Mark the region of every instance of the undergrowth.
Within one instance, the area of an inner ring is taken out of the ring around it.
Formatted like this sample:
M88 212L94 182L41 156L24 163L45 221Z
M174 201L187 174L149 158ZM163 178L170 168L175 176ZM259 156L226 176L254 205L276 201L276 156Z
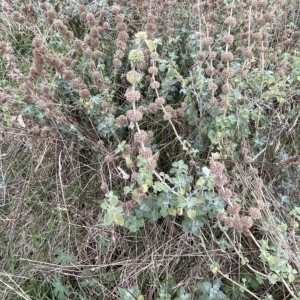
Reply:
M300 217L299 161L300 71L300 6L297 0L209 1L152 0L86 1L12 1L1 1L0 18L0 172L0 295L3 300L32 299L121 299L125 300L242 299L300 299L299 223Z

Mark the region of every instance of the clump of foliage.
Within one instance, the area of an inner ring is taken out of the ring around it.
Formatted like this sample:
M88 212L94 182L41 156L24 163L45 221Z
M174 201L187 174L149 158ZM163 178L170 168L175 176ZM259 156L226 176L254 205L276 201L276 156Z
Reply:
M4 299L284 299L300 299L299 201L300 142L299 138L300 32L299 4L297 0L205 1L156 0L82 1L13 1L2 1L0 12L0 99L1 111L0 128L1 200L0 249L1 265L0 284Z

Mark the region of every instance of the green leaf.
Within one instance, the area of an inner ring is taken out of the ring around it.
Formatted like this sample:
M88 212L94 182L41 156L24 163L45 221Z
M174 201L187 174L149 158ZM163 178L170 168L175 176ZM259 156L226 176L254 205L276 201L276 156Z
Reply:
M74 262L75 261L74 256L65 254L61 249L55 249L54 253L56 257L54 260L54 263L59 264L63 266L65 266Z
M118 197L114 195L110 195L109 200L110 203L114 206L116 206L118 202Z
M133 300L131 299L138 300L143 300L144 298L144 296L140 294L140 292L138 287L137 285L132 287L127 290L124 289L120 287L118 287L118 290L120 294L122 300Z
M124 151L124 147L126 143L125 139L124 141L123 141L119 144L118 145L116 151L115 149L115 154L117 154Z
M160 181L155 181L153 187L154 192L156 193L157 191L161 192L162 191L166 191L167 189L164 183Z
M168 214L172 216L176 216L177 212L177 210L175 208L171 207L169 208L168 209Z
M53 281L54 288L53 292L55 297L59 300L65 300L65 296L69 296L71 294L70 289L71 288L69 284L66 285L62 283L62 281L60 275L54 275L54 283Z
M279 279L277 274L273 273L269 273L271 274L268 274L268 279L271 284L275 284L278 280Z
M130 155L129 155L125 157L125 161L127 166L131 164L132 164L132 160Z
M114 213L110 210L108 210L106 214L104 216L104 223L105 225L109 225L113 223L114 219Z
M150 51L151 52L153 52L155 49L156 45L154 41L150 40L145 40L146 44Z
M176 203L178 208L182 208L186 207L186 202L185 197L181 195L182 196L178 196L176 200Z
M136 300L136 298L128 291L120 287L118 287L118 290L120 294L121 299L124 300Z
M196 185L198 187L199 187L204 185L205 181L204 177L201 177L197 180Z
M124 188L124 194L126 195L130 193L132 191L134 184L130 184L132 185L126 186Z
M115 224L122 226L124 225L124 219L121 213L115 213L113 216L113 220Z
M289 283L293 282L295 280L295 276L294 275L290 273L289 275L288 273L288 277Z
M267 256L267 260L270 264L274 264L276 261L275 257L271 255L269 255Z
M197 283L197 285L196 285L199 291L203 293L205 293L209 292L209 289L210 291L212 285L211 284L210 282L199 282L201 283Z
M194 219L196 216L197 215L196 210L191 209L187 211L187 214L190 219Z

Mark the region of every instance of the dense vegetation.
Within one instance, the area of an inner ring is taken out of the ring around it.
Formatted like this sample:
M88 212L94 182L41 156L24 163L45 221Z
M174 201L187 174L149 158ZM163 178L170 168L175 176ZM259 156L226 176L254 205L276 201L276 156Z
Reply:
M253 299L300 299L300 120L300 4L298 0L143 0L77 0L56 1L2 0L0 10L0 293L2 300L33 299L120 299L124 300Z

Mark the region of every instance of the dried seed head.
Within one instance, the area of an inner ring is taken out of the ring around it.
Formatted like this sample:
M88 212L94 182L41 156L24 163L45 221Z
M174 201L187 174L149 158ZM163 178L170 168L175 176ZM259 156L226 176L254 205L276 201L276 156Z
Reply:
M292 37L295 39L299 38L300 36L300 31L295 31L292 33Z
M165 110L168 112L173 113L174 109L169 105L166 105L168 106L165 106Z
M118 59L122 59L124 56L124 51L123 51L119 49L117 50L116 51L116 56Z
M155 104L159 106L164 104L165 103L165 99L163 97L159 97L155 99Z
M103 101L101 104L101 108L105 109L106 111L109 107L109 103L107 101Z
M228 217L226 218L225 218L224 222L225 226L227 226L229 228L233 228L234 226L234 220L236 220L232 217Z
M218 211L217 218L218 220L223 221L225 220L226 216L225 212L224 211L220 211L219 213Z
M196 58L198 61L204 61L206 59L207 55L207 53L203 51L201 51L197 53Z
M127 29L127 25L123 22L119 22L121 23L117 23L116 30L117 28L117 31L121 32L122 31L126 31Z
M124 16L121 14L117 14L115 17L115 21L116 23L120 23L124 21Z
M104 22L103 24L103 28L106 29L110 29L110 25L109 22Z
M267 6L268 3L267 0L260 0L256 1L255 9L256 8L258 10L262 9Z
M83 89L79 91L79 96L84 99L85 99L89 98L90 94L90 91L87 89Z
M229 62L233 60L234 58L233 54L230 52L224 52L226 53L222 53L221 57L221 61L224 62Z
M79 5L79 7L78 8L80 13L82 13L86 12L86 9L84 5Z
M35 37L32 41L31 45L32 45L33 48L38 48L43 46L43 39L38 37Z
M103 140L99 140L97 143L97 147L100 149L104 147L104 144Z
M249 210L249 214L252 219L255 220L261 219L262 217L261 213L259 209L254 207L251 207Z
M0 104L4 104L5 103L9 100L10 96L8 94L1 92L0 93Z
M91 59L93 55L93 51L91 49L87 49L83 52L83 56L88 59Z
M95 70L96 69L96 65L94 61L92 60L89 62L89 66L91 70Z
M144 54L142 50L138 49L134 49L129 52L129 57L128 55L129 60L135 63L140 63L144 61Z
M218 104L219 104L219 107L223 108L223 109L227 107L228 106L228 102L226 98L222 99Z
M232 191L230 189L225 187L226 188L223 188L219 189L218 194L221 199L225 200L229 200L232 196Z
M219 106L218 105L218 99L214 97L214 99L213 97L210 101L210 106L213 107Z
M234 36L230 34L225 34L227 35L223 36L222 40L225 44L230 45L232 44L234 40Z
M222 70L224 67L224 66L221 62L217 64L217 68L218 70Z
M143 130L139 130L141 131L135 133L134 136L134 143L138 144L146 141L148 137L147 132Z
M153 89L158 89L160 87L160 83L158 81L154 81L150 83L150 87Z
M213 43L213 38L211 37L207 37L203 39L204 44L208 47L212 45Z
M99 39L97 37L95 38L90 37L92 36L87 36L84 40L86 44L92 47L93 48L95 48L99 47L100 43Z
M226 95L230 93L231 89L231 85L229 84L224 84L222 87L222 92Z
M159 58L159 54L156 52L152 52L150 55L151 60L155 60Z
M156 170L155 169L157 165L157 162L154 160L152 160L146 164L146 169L150 171Z
M209 67L207 68L206 68L205 72L207 76L211 76L210 77L214 75L215 71L214 73L214 68L213 67Z
M251 50L247 49L243 52L243 56L244 56L249 59L252 59L254 56L253 52Z
M41 131L39 127L37 126L33 126L35 127L31 128L30 132L32 132L34 134L39 134Z
M115 69L117 69L121 68L122 64L123 63L119 60L121 59L115 58L113 61L113 65Z
M148 106L149 111L153 114L157 114L156 113L158 109L156 103L150 103L149 108Z
M127 90L125 93L125 97L127 101L133 103L131 102L139 101L141 97L141 95L139 91L135 91Z
M89 35L93 38L97 38L99 34L99 31L97 27L92 27L90 30L90 31Z
M258 169L256 168L250 167L249 170L249 174L252 175L257 175L258 173Z
M241 221L241 218L239 216L235 216L233 219L233 225L232 227L237 230L243 230L243 225Z
M181 104L182 109L186 110L188 106L187 103L183 102Z
M211 173L217 175L217 176L221 176L223 171L224 171L225 167L223 164L217 161L211 161L210 163L210 167Z
M184 115L184 109L180 107L176 109L176 111L179 117L183 117Z
M127 118L132 122L138 122L142 119L143 115L140 111L135 111L135 112L132 110L128 110L126 113Z
M125 115L120 115L117 119L117 124L121 126L127 124L127 119Z
M214 185L219 188L220 188L227 184L228 182L228 177L226 175L222 174L217 176L214 179Z
M221 78L224 80L226 80L232 77L233 75L233 70L231 69L224 69L221 74Z
M0 54L2 51L2 53L6 52L7 47L8 49L8 44L7 46L6 42L2 41L0 41Z
M86 17L87 25L90 27L92 27L96 25L96 20L94 14L90 12L88 12L87 14L86 12Z
M263 18L266 23L274 24L276 22L276 18L274 14L272 13L267 13L263 15Z
M261 42L263 40L263 36L262 33L258 32L252 34L252 39L257 42Z
M154 66L151 67L150 66L148 70L149 74L156 75L158 74L158 68Z
M140 156L144 158L151 158L152 156L152 150L150 148L144 147L145 148L140 148L139 153Z
M75 41L73 43L73 48L77 51L81 53L85 52L84 51L83 47L84 43L80 40L79 39L75 39Z
M172 113L170 112L166 112L165 114L164 112L163 119L166 120L171 120L172 116Z
M100 187L101 190L106 193L107 191L108 193L109 189L107 183L103 182L102 183Z
M75 73L71 70L65 70L64 74L63 75L66 80L71 80L75 78Z
M238 203L234 202L233 201L232 205L228 205L227 209L227 213L233 215L238 215L241 209L241 207Z
M225 24L231 27L235 27L236 25L236 19L233 17L227 17L224 22Z
M118 5L113 5L111 9L112 13L115 14L120 14L122 11L121 7Z
M243 216L240 221L241 224L243 229L246 230L251 228L253 224L253 221L251 217L249 216Z
M52 25L53 24L56 17L56 12L53 10L49 10L44 13L44 14L46 18L46 22L48 25Z
M97 87L102 88L104 85L102 78L102 74L101 76L100 72L96 71L94 71L92 75L92 79L94 83Z
M217 55L218 54L214 51L210 51L212 52L209 52L209 58L211 59L215 59Z
M129 83L134 84L139 83L141 81L142 77L141 73L138 72L134 70L129 71L126 75L126 77Z
M214 91L218 89L218 85L211 81L208 85L207 89L209 90L207 91Z
M96 51L93 51L93 54L94 58L100 59L103 55L104 54L100 51L98 50L94 50Z
M85 89L86 87L86 86L83 82L82 78L74 78L72 81L72 88L76 90Z

